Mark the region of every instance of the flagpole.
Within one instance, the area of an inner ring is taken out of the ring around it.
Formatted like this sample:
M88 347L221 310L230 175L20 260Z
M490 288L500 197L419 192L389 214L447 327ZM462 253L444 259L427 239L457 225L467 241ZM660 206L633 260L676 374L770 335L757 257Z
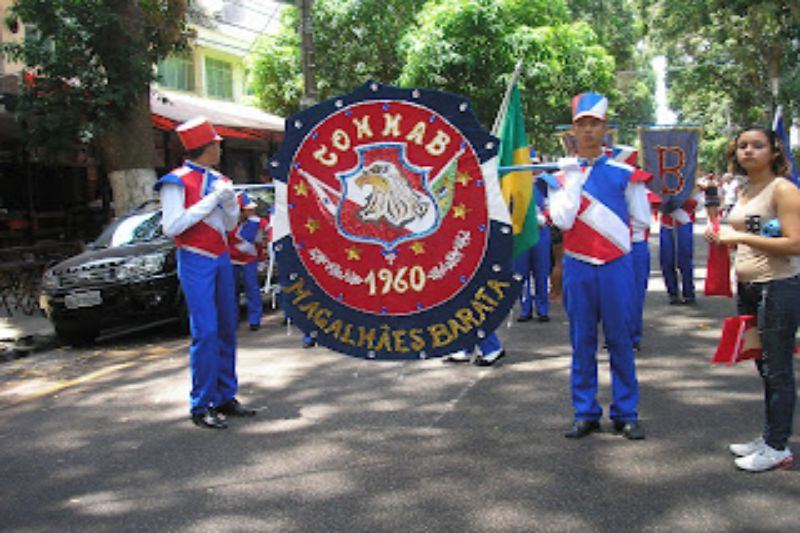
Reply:
M518 171L539 170L548 172L552 171L556 171L560 169L557 163L539 163L535 164L523 165L499 166L497 171L501 174Z
M785 176L797 186L800 187L800 172L793 155L788 134L787 134L783 120L783 110L782 105L777 105L773 119L772 130L778 137L784 146L785 153L784 155L788 162L790 167L789 176Z
M497 136L510 99L511 92L520 75L523 62L524 61L520 58L517 63L513 72L497 115L491 131L492 135Z

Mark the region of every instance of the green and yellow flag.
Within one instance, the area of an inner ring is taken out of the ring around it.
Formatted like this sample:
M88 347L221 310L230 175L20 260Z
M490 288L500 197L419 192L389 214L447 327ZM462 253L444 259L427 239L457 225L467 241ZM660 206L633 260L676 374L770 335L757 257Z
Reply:
M537 243L539 238L535 203L533 193L533 179L532 170L508 172L500 175L500 184L502 193L511 213L514 240L512 257L516 258ZM530 152L525 131L524 120L518 88L515 83L512 89L499 132L500 143L498 157L500 167L531 164Z

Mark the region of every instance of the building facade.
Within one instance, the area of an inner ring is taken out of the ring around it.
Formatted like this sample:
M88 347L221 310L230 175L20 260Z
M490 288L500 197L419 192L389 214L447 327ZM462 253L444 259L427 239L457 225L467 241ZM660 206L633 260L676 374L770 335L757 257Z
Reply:
M238 183L257 183L269 180L265 167L267 160L283 139L283 119L248 105L246 61L256 38L277 21L281 4L264 0L200 0L206 14L192 22L196 36L189 54L167 58L157 66L160 80L151 87L151 104L154 144L157 152L152 166L159 175L180 164L183 153L173 129L178 123L200 114L207 116L219 129L224 138L221 170ZM13 110L24 66L0 57L0 247L31 244L43 240L92 240L114 215L111 193L105 170L86 145L79 147L55 164L44 164L36 148L25 144ZM18 41L35 28L15 27L0 22L0 42ZM0 0L0 8L4 17L14 0Z

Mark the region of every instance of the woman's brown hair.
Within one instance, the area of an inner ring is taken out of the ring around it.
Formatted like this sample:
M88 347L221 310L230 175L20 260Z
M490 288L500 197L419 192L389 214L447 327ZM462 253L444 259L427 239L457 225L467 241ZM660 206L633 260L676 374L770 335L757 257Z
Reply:
M766 128L759 126L751 126L743 129L730 141L726 150L726 156L728 163L728 171L740 175L747 175L746 171L741 167L736 158L736 151L739 138L744 132L755 131L760 132L767 138L774 157L772 161L771 168L775 175L785 177L790 175L791 169L785 151L787 149L775 132Z

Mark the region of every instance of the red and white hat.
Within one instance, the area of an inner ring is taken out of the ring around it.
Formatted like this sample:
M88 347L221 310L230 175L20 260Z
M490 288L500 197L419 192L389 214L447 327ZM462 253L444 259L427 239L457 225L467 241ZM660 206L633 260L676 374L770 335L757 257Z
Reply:
M588 116L596 118L605 121L608 105L608 101L606 97L601 94L589 92L585 92L579 94L573 98L571 102L572 108L572 120L574 122L583 117Z
M192 150L206 145L212 142L223 140L206 117L202 116L198 116L177 126L175 130L182 144L186 150Z

